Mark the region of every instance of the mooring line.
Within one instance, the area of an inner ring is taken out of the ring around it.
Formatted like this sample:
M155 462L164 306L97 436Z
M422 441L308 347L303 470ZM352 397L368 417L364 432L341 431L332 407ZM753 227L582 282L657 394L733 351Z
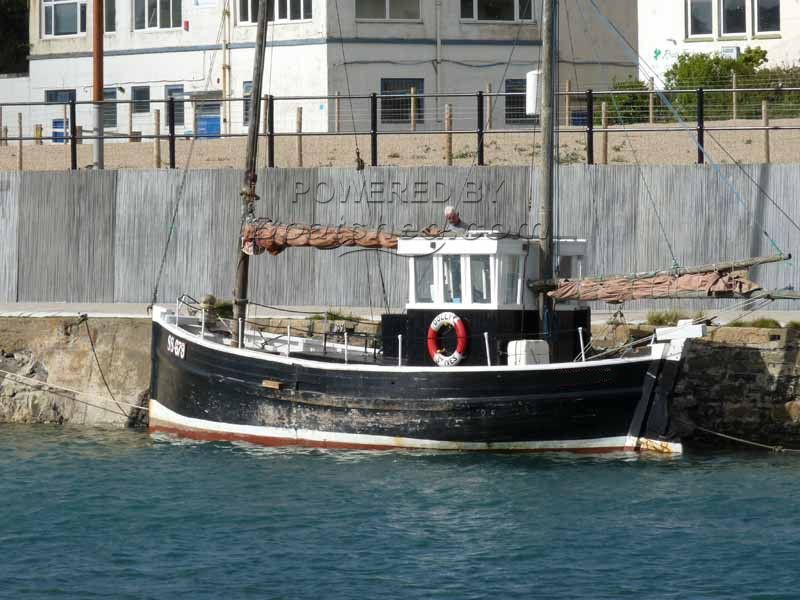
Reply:
M61 396L67 399L115 414L118 414L127 418L130 416L123 411L120 412L71 396L64 394L81 395L87 396L91 395L87 393L27 377L19 374L0 369L0 374L10 377L16 382L27 386L31 388L39 388L41 387L50 388L59 392ZM145 411L149 408L122 402L127 406Z
M741 438L694 425L694 428L699 431L722 438L743 444L764 449L767 449L777 453L800 453L800 449L786 448L779 445L770 445Z

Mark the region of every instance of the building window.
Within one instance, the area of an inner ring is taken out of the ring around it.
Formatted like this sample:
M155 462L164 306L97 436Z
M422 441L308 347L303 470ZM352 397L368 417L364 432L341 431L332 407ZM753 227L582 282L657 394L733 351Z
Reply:
M277 14L277 21L289 21L310 20L312 17L312 0L267 0L268 21L272 22L276 21L275 8L276 2L278 7ZM256 23L258 18L258 12L259 0L238 0L239 14L239 23Z
M410 96L413 87L417 96L416 101L416 119L418 123L424 123L424 97L424 79L381 79L381 95L401 95ZM381 98L381 122L386 123L411 123L411 98L393 97L391 98Z
M243 83L243 124L247 127L250 123L251 96L252 90L252 82L248 81Z
M257 24L259 0L239 0L239 22ZM267 0L268 20L271 22L275 20L274 8L275 0ZM310 7L309 9L309 16L310 14Z
M182 0L134 0L134 28L138 30L145 29L159 29L180 28L182 25Z
M103 122L104 128L117 128L117 104L112 102L112 103L103 104L102 110L103 112ZM117 88L103 88L103 100L117 100Z
M86 13L87 7L86 0L42 0L43 9L42 13L44 37L66 36L86 33Z
M722 0L721 12L722 18L722 35L735 34L745 34L747 31L746 6L746 0Z
M105 0L104 12L105 28L105 32L115 32L116 28L116 0Z
M516 94L511 96L505 96L505 121L509 124L537 124L538 120L536 115L526 115L526 79L507 79L505 82L505 90L506 94Z
M356 18L361 19L384 19L407 20L420 20L420 5L419 0L356 0Z
M184 96L184 85L167 85L165 88L165 98L175 98L175 126L180 127L184 126L185 110L183 98Z
M72 89L66 90L45 90L45 102L53 104L65 104L76 100L76 90Z
M774 33L780 31L780 0L756 0L756 13L755 17L756 25L756 33Z
M490 21L502 21L533 20L533 12L532 7L534 0L461 0L461 18L467 20Z
M150 113L150 88L146 86L142 86L140 87L133 87L131 91L133 104L133 113Z
M688 4L688 29L689 37L696 36L708 36L713 34L713 0L687 0Z

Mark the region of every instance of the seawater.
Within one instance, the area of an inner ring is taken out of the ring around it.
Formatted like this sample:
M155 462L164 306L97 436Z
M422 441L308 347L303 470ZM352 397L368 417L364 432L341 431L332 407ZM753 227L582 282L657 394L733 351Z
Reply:
M798 511L800 456L759 453L717 453L660 458L469 454L367 453L264 449L242 444L193 443L128 431L97 431L47 426L0 426L0 598L312 598L316 599L627 598L800 598L800 518Z

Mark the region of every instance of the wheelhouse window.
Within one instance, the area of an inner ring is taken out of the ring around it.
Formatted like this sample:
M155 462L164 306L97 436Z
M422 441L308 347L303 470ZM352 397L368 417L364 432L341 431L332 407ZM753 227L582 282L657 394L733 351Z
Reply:
M470 256L469 262L471 293L471 298L473 303L482 304L489 304L492 302L491 283L491 261L489 256Z
M167 85L165 88L165 98L175 98L175 125L180 127L184 126L185 120L185 108L183 99L184 95L184 85Z
M42 0L42 25L43 37L53 37L86 34L86 18L87 4L86 0Z
M444 303L462 303L463 299L462 292L461 269L461 255L446 255L442 257L442 273L443 277Z
M418 303L432 303L434 300L434 267L433 256L420 256L414 258L414 279L415 301Z
M738 34L747 34L746 0L722 0L721 11L722 35Z
M424 97L420 97L424 94L424 79L381 79L381 95L399 95L410 96L406 98L381 98L381 123L411 123L411 94L412 88L416 95L416 119L418 123L424 123Z
M689 37L700 36L708 36L713 34L713 0L687 0L688 10L688 31Z
M780 0L756 0L756 13L755 17L756 25L756 33L776 33L780 31Z
M407 20L420 20L420 0L356 0L356 19Z
M503 304L518 304L520 301L521 275L520 269L522 262L520 256L516 255L502 257L502 283L501 291Z
M150 88L146 86L132 87L133 113L150 113Z
M182 25L182 0L134 0L134 29L140 30L147 29L161 29L180 28Z
M461 19L466 20L489 21L506 21L529 20L533 20L533 4L535 0L461 0Z

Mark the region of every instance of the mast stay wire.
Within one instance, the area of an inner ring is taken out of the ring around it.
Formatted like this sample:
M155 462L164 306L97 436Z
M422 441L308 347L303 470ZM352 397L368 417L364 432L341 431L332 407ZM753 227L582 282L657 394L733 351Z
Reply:
M334 0L339 36L339 40L348 98L354 138L356 155L356 167L361 176L362 184L362 195L367 189L367 183L364 168L364 160L361 158L354 112L352 94L345 51L344 41L338 0ZM369 254L365 254L365 271L367 282L367 295L371 320L374 320L374 309L372 299L372 283L369 264ZM384 307L388 314L390 310L380 258L377 254L375 260L379 274ZM368 196L365 200L370 218L374 217Z
M766 237L770 244L777 253L783 255L783 251L767 230L763 222L757 218L748 207L731 178L723 173L719 165L710 154L704 144L700 143L696 135L692 134L691 129L666 96L660 89L654 90L676 120L686 132L689 138L707 160L719 179L728 185L737 201L747 213L751 213L754 221L762 230L762 234ZM594 0L588 0L594 11L609 31L615 35L621 43L621 47L631 60L644 67L663 85L664 81L647 61L637 53L631 44L613 23L602 13Z
M640 162L628 128L625 126L623 113L620 111L617 99L615 95L611 93L611 98L614 105L615 112L619 115L622 120L622 127L626 140L632 149L632 153L638 174L645 188L647 198L656 218L661 233L666 244L672 260L672 268L677 269L680 265L660 213L654 200L651 188L645 176L643 168ZM592 52L597 63L605 73L605 78L610 81L610 73L606 65L601 63L597 49L597 41L591 30L589 24L589 20L582 7L580 0L577 0L576 5L580 14L585 32L591 36L592 45Z
M499 81L497 88L499 90L505 80L513 60L514 53L519 43L522 31L524 26L531 23L521 20L517 27L517 31L513 41L509 56L504 65L504 69ZM466 174L460 193L453 202L453 207L457 210L462 199L468 183L470 182L470 177L476 167L477 153L476 153ZM531 8L531 15L533 18L533 0L525 0L525 5L520 7L521 12L527 12L527 9ZM489 116L491 121L497 103L493 102ZM540 50L538 60L534 62L541 65L541 52ZM533 148L533 153L535 153L535 144ZM532 183L529 187L532 187Z
M194 132L182 171L181 178L176 195L175 203L171 218L167 237L157 273L148 310L157 302L158 291L165 266L170 244L174 235L176 222L180 205L184 196L189 169L193 156L194 149L198 138L196 132ZM219 51L217 47L221 44L224 34L226 14L230 9L230 0L225 0L220 20L216 43L212 52L208 72L205 79L204 93L210 89L217 56Z

